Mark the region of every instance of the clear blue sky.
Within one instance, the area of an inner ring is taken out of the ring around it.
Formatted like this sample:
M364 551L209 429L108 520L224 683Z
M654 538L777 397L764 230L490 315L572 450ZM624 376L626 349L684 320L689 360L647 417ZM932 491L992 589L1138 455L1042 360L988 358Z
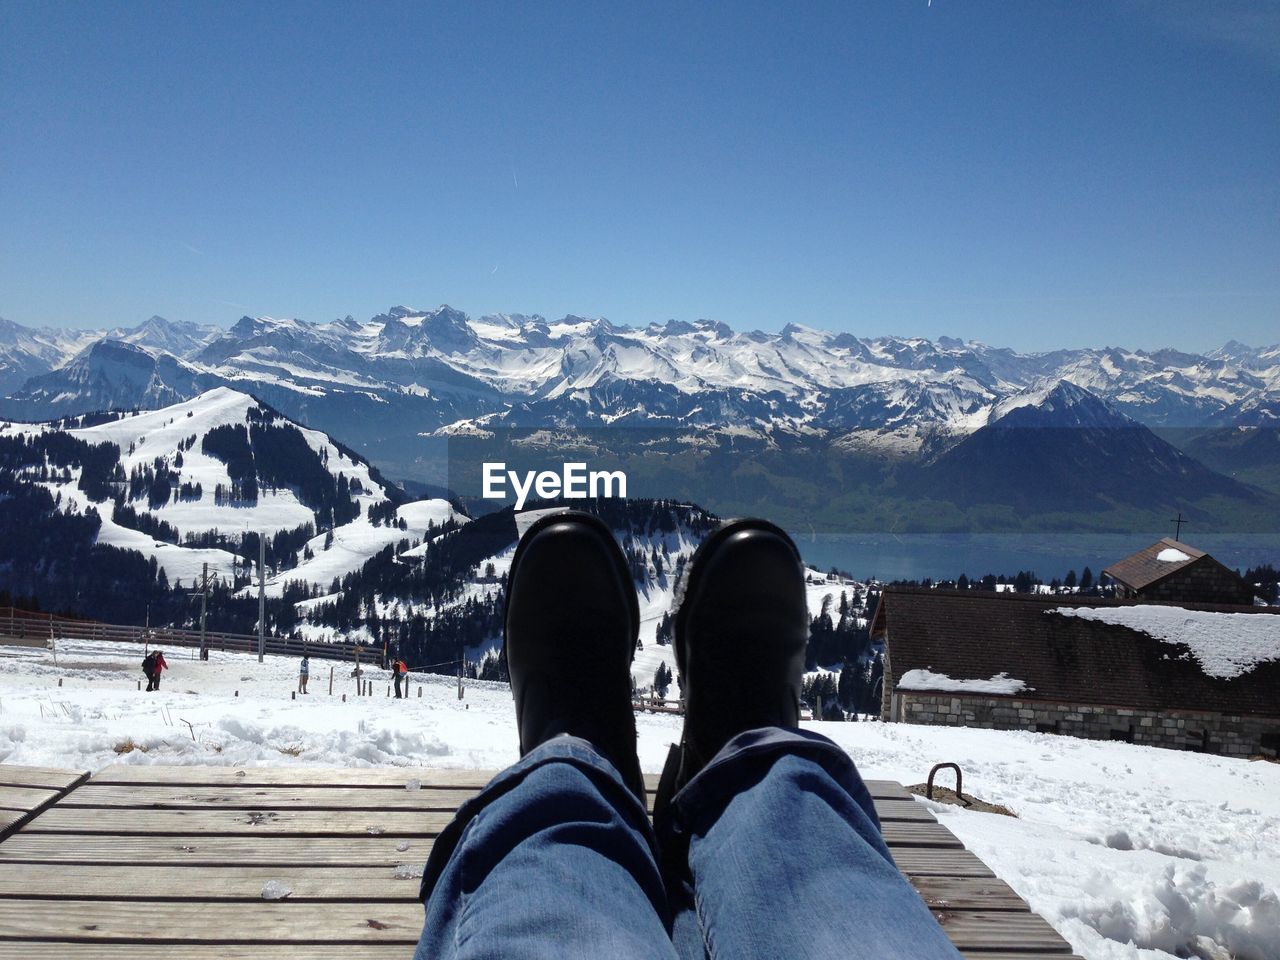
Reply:
M957 335L1028 349L1091 344L1206 348L1232 337L1256 344L1280 340L1280 5L1219 2L992 3L962 0L851 4L613 4L33 3L0 3L0 315L25 325L132 325L151 315L227 324L246 313L321 319L370 316L395 303L452 304L467 311L603 315L622 323L707 317L773 331L790 321L863 334Z

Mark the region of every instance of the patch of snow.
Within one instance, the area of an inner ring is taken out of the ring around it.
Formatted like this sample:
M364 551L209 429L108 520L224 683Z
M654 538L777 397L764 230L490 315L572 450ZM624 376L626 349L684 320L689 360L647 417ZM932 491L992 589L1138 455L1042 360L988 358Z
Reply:
M1013 695L1030 689L1024 681L1009 677L1003 672L987 680L975 679L954 679L944 674L934 673L927 669L916 669L905 672L898 683L898 689L925 691L958 692L1004 695Z
M1167 606L1136 605L1116 608L1064 607L1055 608L1045 613L1091 620L1126 627L1165 642L1185 646L1207 676L1229 680L1249 672L1260 664L1280 659L1280 615L1207 612Z
M1156 559L1162 562L1181 562L1190 560L1192 558L1185 553L1175 548L1165 548L1158 553Z

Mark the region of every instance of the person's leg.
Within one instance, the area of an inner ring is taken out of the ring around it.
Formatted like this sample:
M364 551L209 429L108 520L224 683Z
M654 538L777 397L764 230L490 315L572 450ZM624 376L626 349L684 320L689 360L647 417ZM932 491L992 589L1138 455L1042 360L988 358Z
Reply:
M635 748L635 722L630 700L630 668L639 627L638 603L628 565L611 531L597 517L558 513L535 522L520 540L508 574L503 645L516 712L521 760L490 783L480 796L464 805L433 847L422 882L427 916L417 958L522 957L541 958L672 957L666 895L644 806L645 790Z
M867 792L848 755L825 738L798 729L808 618L804 572L798 550L784 531L762 520L727 523L703 543L685 570L672 632L686 712L681 742L669 758L654 811L676 918L676 939L683 955L823 957L848 954L868 960L910 957L920 960L955 959L956 951L892 862Z
M544 742L489 784L479 796L468 802L434 844L424 875L422 895L426 905L426 921L416 958L593 958L674 958L665 890L646 811L615 769L586 740L562 735Z
M895 864L882 838L871 798L848 754L818 733L771 728L745 732L733 738L675 797L659 824L660 844L670 861L688 863L683 875L671 878L682 956L743 957L830 957L851 954L863 960L957 960L959 953Z

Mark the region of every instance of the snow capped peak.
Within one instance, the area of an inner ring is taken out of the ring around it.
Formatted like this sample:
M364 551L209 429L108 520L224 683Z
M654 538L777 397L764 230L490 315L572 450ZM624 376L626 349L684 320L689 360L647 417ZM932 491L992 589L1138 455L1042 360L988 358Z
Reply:
M1045 379L1025 390L1004 399L994 405L988 418L989 423L1010 427L1134 427L1138 424L1089 391L1067 380Z

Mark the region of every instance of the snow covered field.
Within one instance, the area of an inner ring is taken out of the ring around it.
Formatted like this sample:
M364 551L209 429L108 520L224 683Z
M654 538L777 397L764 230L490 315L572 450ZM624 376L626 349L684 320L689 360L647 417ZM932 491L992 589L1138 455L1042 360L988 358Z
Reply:
M813 724L850 751L865 776L918 784L936 761L957 761L964 769L966 792L1015 810L1017 819L931 803L939 818L1090 960L1155 960L1192 955L1221 960L1275 960L1280 954L1280 765L1041 734L968 730L863 722ZM140 650L104 644L68 642L59 648L56 667L49 652L0 647L0 760L11 763L97 769L113 763L500 768L517 758L517 741L508 688L469 681L462 701L449 677L426 677L407 702L386 698L387 673L373 670L375 697L356 700L349 665L335 669L335 696L328 696L329 662L312 661L311 695L294 700L296 660L214 653L206 664L190 658L190 650L172 650L160 693L138 692ZM640 760L646 772L657 772L681 725L678 717L638 716Z

